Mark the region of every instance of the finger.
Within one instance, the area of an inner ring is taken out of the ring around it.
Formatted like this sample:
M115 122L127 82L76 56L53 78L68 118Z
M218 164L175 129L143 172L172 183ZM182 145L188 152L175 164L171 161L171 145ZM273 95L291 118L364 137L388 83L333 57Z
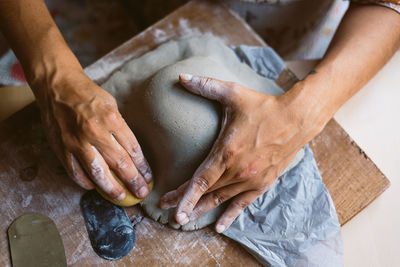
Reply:
M226 169L224 173L218 181L208 189L206 193L210 193L212 192L231 185L241 182L241 180L236 178L238 177L237 176L235 170L232 170L232 168Z
M267 170L260 171L264 165L266 164L256 158L249 158L244 161L242 160L240 164L230 164L230 166L225 172L221 178L206 192L209 193L232 184L240 183L244 182L249 185L248 190L258 189L259 184L257 184L259 176L266 176L262 173Z
M212 151L207 158L199 167L196 171L186 188L185 192L182 197L177 206L176 213L176 220L179 224L183 225L189 222L189 216L202 195L219 179L225 170L225 166L222 163L222 157L217 154L214 154Z
M193 211L190 216L190 221L196 220L199 217L208 212L235 196L247 190L243 183L237 183L219 189L205 195L201 198Z
M173 190L164 194L160 200L160 207L163 209L168 209L174 207L176 207L179 201L182 197L183 196L186 189L190 182L190 180L189 180L175 190ZM215 184L210 187L205 193L209 193L223 187L233 184L238 183L238 181L235 181L232 177L232 171L225 170L221 177L215 182ZM213 154L215 152L213 152L209 154Z
M132 159L126 151L110 133L107 141L98 139L94 144L99 148L99 151L105 160L108 165L114 170L118 177L136 197L141 198L145 198L149 192L147 184L143 177L139 172L133 162Z
M234 158L234 153L232 147L227 148L232 139L235 137L236 129L228 127L229 120L228 118L229 114L225 110L223 117L220 133L211 150L207 157L196 171L191 180L177 206L175 220L182 225L190 221L188 218L202 195L206 192L219 180L226 170L232 163Z
M113 177L108 166L103 158L96 148L93 146L88 145L87 147L84 147L74 153L81 165L94 183L103 190L105 194L115 201L120 201L124 199L126 195L124 190L121 186Z
M87 190L89 190L94 189L95 185L92 182L87 176L85 172L82 168L80 164L72 153L68 152L67 151L66 160L66 168L69 175L73 181L83 188Z
M262 194L262 192L258 191L248 191L243 193L242 193L234 198L226 210L217 221L215 228L216 232L221 233L230 227L230 226L239 214L248 206L258 198L258 196Z
M150 183L152 180L152 172L150 166L144 156L141 148L136 138L128 126L125 121L123 121L125 130L123 130L118 133L114 133L113 135L118 143L125 149L131 158L134 163L136 167L144 178L147 183Z
M223 175L209 188L207 192L213 191L228 185L236 183L241 181L237 175L237 171L233 168L232 169L233 162L239 153L240 148L232 144L232 139L236 138L237 131L235 127L229 127L227 121L229 121L227 112L225 112L223 117L223 121L221 127L221 132L213 148L215 147L219 147L221 152L222 158L226 169Z
M162 196L159 203L160 207L160 208L165 210L176 206L178 202L182 197L190 181L187 181L175 190L168 192Z
M212 78L187 74L180 74L179 79L180 83L188 90L193 93L210 99L218 101L224 104L229 104L234 101L235 98L238 94L239 89L240 91L240 86L232 82L228 82L219 80Z

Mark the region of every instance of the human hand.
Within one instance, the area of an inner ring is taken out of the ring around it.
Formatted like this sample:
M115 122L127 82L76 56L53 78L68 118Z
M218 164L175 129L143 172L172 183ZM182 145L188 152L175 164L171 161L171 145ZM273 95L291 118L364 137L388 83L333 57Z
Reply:
M95 184L112 199L118 201L124 199L126 194L123 188L113 177L110 171L112 169L131 192L138 198L144 198L149 192L147 184L151 182L152 178L151 170L134 135L120 114L115 99L107 92L98 86L86 76L82 70L69 70L68 74L62 75L49 84L35 84L30 86L43 86L37 99L41 110L42 121L47 138L51 146L66 169L69 175L77 184L86 189L93 189Z
M191 92L219 102L223 105L223 115L220 133L212 148L211 152L195 172L192 178L178 188L165 194L160 201L160 207L165 210L176 206L175 220L182 225L194 220L226 201L232 199L227 208L217 221L215 228L217 232L222 232L228 228L239 214L259 196L266 192L294 157L298 150L322 130L324 123L312 115L304 98L298 97L300 90L291 90L283 95L273 96L263 94L235 83L222 81L210 78L188 75L180 75L180 83Z

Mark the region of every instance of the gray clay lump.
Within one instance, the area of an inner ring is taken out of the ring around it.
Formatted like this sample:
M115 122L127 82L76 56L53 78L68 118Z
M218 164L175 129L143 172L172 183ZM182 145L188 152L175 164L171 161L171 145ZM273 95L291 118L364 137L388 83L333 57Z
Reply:
M210 35L205 35L201 37L187 38L169 42L137 59L132 60L123 66L121 70L113 74L103 87L115 96L122 114L138 139L154 173L154 187L152 192L141 204L149 216L155 220L183 230L193 230L201 228L213 223L222 211L223 207L217 208L182 227L174 221L174 209L163 211L158 206L159 198L165 193L178 187L190 178L209 152L219 132L222 108L220 104L188 92L178 82L179 73L187 73L215 78L239 83L247 87L269 95L283 94L283 92L274 82L257 74L246 65L241 63L233 51L220 40ZM285 171L293 167L300 161L304 154L302 149Z

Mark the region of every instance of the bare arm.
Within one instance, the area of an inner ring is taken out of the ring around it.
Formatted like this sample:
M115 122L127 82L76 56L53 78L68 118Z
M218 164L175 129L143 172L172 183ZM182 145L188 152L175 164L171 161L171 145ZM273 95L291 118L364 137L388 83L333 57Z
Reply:
M142 198L148 194L147 184L152 180L151 171L144 157L135 137L120 114L114 98L88 78L74 55L65 42L42 0L1 0L0 5L0 26L23 67L29 84L35 95L41 111L43 126L50 144L73 180L86 189L91 189L96 185L114 200L121 200L126 196L123 189L113 177L110 171L110 167L137 197Z
M67 68L71 71L81 71L81 67L78 61L65 42L62 36L50 15L45 5L44 1L40 0L28 1L30 0L19 0L15 1L0 1L0 21L1 29L5 35L11 46L24 68L27 78L30 83L39 83L48 76L55 75L51 73L58 68L67 73ZM43 94L43 89L33 87L36 96ZM52 77L50 82L54 82L61 77L56 77Z
M216 231L221 232L228 228L236 217L251 203L271 186L299 149L307 143L319 133L337 110L369 80L377 73L399 47L400 43L400 15L386 7L372 6L352 6L345 16L325 57L312 73L286 93L279 96L267 96L239 85L209 78L181 74L180 81L190 91L221 102L224 107L224 122L222 130L209 155L195 173L192 179L177 189L164 195L160 202L162 209L177 206L175 219L181 224L185 224L228 200L233 199L216 224Z
M298 83L293 89L293 94L299 94L298 99L304 101L309 101L309 112L317 114L321 113L319 119L323 125L329 121L337 110L352 96L362 88L384 65L392 56L400 46L400 14L385 7L374 5L352 5L346 14L324 58L315 68L315 74L307 76L303 81ZM310 118L310 122L314 121Z

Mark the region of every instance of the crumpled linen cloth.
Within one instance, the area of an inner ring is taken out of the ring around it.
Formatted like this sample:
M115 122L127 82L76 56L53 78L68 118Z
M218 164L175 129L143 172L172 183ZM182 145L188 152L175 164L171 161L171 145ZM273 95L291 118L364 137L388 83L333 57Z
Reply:
M305 155L298 165L285 174L278 178L271 188L242 212L230 227L222 234L238 242L265 266L343 266L342 256L343 252L343 245L341 237L341 229L333 202L323 182L311 150L308 146L305 146ZM285 67L283 60L269 47L256 47L240 46L233 49L242 61L246 63L259 74L274 80Z

